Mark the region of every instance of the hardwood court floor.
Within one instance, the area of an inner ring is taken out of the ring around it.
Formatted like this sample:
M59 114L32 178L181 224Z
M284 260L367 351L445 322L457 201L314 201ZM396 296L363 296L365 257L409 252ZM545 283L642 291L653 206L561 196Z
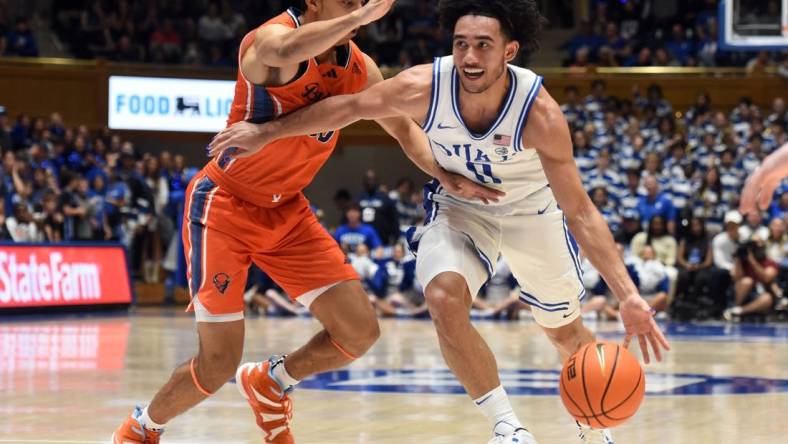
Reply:
M147 402L177 364L188 359L196 349L192 319L176 310L140 310L128 316L99 316L51 319L0 318L0 443L104 443L135 404ZM673 350L663 363L647 367L649 394L637 417L615 431L618 444L673 443L784 443L788 432L788 326L726 326L721 324L701 326L670 325ZM331 373L306 382L294 394L295 409L294 428L298 444L326 444L487 443L489 426L445 369L431 324L427 321L387 320L382 322L382 338L367 356L352 365L349 372ZM575 427L556 396L558 357L534 323L477 322L480 331L490 343L519 416L543 444L578 444ZM250 412L232 384L228 384L211 399L169 424L162 443L262 443ZM271 354L288 352L303 342L320 327L312 319L279 319L251 318L247 320L246 359L260 360ZM620 329L615 323L590 324L605 339L620 340Z

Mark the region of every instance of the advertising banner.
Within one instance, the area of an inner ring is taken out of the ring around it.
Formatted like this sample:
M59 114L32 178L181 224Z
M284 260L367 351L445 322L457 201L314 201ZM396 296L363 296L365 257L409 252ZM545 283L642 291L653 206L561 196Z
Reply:
M29 245L1 244L0 249L0 309L9 308L18 308L131 303L132 299L129 271L124 248L117 245L92 245L86 246L41 244L43 245Z
M233 98L235 85L235 81L145 77L109 76L109 89L108 125L110 129L216 133L225 127Z

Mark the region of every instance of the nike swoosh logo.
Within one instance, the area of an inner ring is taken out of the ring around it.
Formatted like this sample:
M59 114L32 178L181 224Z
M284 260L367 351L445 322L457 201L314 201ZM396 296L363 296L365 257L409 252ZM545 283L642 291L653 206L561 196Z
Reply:
M455 129L458 127L454 126L451 126L445 125L441 123L440 122L437 126L438 129Z
M541 215L545 213L552 203L552 199L548 204L543 210L539 210L537 211L538 215Z
M490 395L489 395L480 401L475 401L476 405L481 405L493 396L491 393Z
M575 309L573 312L572 310L572 312L568 314L564 314L563 317L564 319L569 317L573 315L576 311Z

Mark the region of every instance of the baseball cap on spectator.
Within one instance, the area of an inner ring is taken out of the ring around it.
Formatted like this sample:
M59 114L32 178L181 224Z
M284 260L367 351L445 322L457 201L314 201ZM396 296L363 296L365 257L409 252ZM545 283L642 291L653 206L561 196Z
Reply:
M125 194L125 187L121 184L115 184L110 187L108 194L108 198L113 200L118 201L125 199L126 195Z
M741 214L737 211L730 211L725 214L724 219L724 223L727 224L731 223L739 225L742 223L743 219Z

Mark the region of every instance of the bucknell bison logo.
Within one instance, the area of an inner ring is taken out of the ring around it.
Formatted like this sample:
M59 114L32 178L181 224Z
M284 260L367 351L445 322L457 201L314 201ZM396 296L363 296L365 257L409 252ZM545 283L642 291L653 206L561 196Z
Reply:
M221 294L224 294L231 281L229 275L225 273L221 272L214 275L213 279L213 283L217 289Z
M304 89L302 96L312 102L318 101L325 96L319 89L320 87L318 83L309 83Z

